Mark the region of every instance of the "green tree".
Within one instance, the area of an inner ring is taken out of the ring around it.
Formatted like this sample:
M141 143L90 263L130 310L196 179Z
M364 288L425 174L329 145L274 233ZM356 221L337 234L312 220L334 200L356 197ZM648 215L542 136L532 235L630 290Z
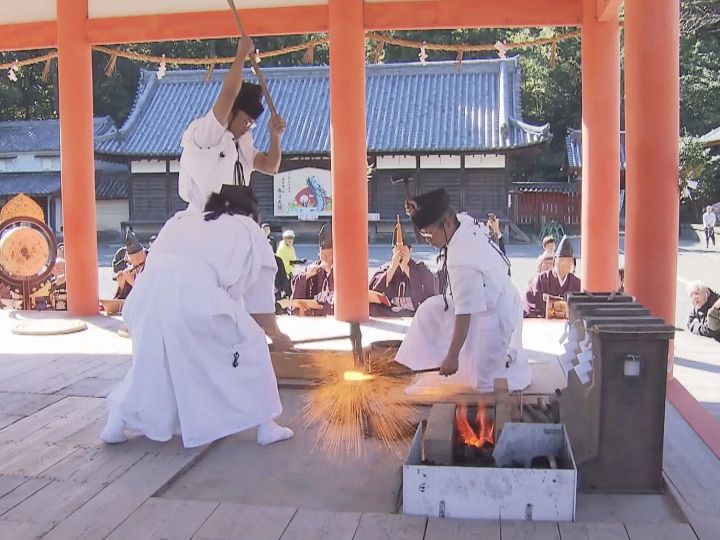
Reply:
M716 0L683 0L681 4L680 72L681 124L683 130L695 135L701 135L720 125L720 3Z
M714 154L699 141L697 137L685 136L680 139L680 156L679 189L683 213L692 219L697 219L702 213L701 209L706 205L716 203L720 197L720 156Z

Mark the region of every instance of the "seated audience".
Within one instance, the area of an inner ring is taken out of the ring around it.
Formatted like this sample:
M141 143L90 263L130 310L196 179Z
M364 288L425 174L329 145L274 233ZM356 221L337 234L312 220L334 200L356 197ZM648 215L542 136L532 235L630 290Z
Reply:
M570 292L579 292L581 288L580 280L573 273L575 259L572 246L568 237L563 237L555 253L553 268L537 275L533 280L526 294L525 305L525 317L545 317L547 296L565 297Z
M319 235L319 259L297 274L292 279L292 291L291 300L316 300L320 305L322 309L308 310L306 315L334 315L334 289L333 266L333 247L331 226L329 223L322 226Z
M542 239L543 254L554 254L556 248L556 244L555 239L552 235L547 235Z
M268 241L268 242L272 249L273 253L276 253L277 249L277 241L271 233L271 228L268 223L264 223L260 226L263 232Z
M292 276L293 272L293 262L297 260L297 258L294 246L295 234L293 230L285 230L282 235L282 240L276 250L276 254L283 262L285 269L285 271L288 276Z
M537 274L545 272L553 268L554 262L555 256L554 258L554 253L543 253L538 259Z
M487 216L487 223L486 223L490 237L500 249L504 255L506 253L503 235L500 228L500 223L495 213L488 213Z
M686 287L692 303L687 325L689 331L694 334L707 337L712 337L720 342L720 296L712 290L702 281L696 281L691 283Z
M12 292L9 286L4 283L0 282L0 309L7 307L12 307L12 301L13 297Z
M537 261L537 272L540 273L549 270L552 266L552 262L548 263L548 260L552 261L556 247L555 238L551 235L543 237L542 243L543 251Z
M135 284L136 277L144 270L147 253L133 232L129 229L126 234L125 243L125 261L127 265L115 275L118 287L115 296L116 299L126 299ZM121 267L120 262L117 267Z
M380 317L398 317L403 316L412 317L418 306L428 298L436 294L435 283L435 278L432 272L424 263L412 259L412 252L411 245L403 242L401 231L396 230L395 241L392 251L392 258L390 262L384 265L370 278L369 290L384 294L391 306L375 303L370 303L370 315Z

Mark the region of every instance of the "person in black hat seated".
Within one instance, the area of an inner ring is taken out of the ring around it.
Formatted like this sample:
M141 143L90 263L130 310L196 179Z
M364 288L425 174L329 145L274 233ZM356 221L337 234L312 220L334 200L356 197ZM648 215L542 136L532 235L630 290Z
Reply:
M321 305L320 309L310 309L302 314L309 315L334 315L333 247L332 230L331 224L327 223L322 226L319 235L319 260L312 263L301 272L293 276L292 283L292 300L314 300Z
M272 175L278 172L281 161L281 138L286 128L285 121L279 116L273 115L268 119L269 146L266 153L259 153L253 145L252 128L263 112L262 91L260 86L243 80L243 66L246 59L255 49L252 39L246 36L240 38L235 59L223 82L220 92L212 109L204 116L193 121L182 136L181 144L183 148L180 161L179 186L179 196L189 203L189 208L201 212L211 192L217 192L223 184L250 186L251 171L256 170Z
M132 230L128 229L125 238L125 246L124 264L121 270L118 270L114 277L117 282L117 289L114 299L126 299L134 287L137 277L144 269L147 255L146 251ZM117 267L120 268L120 263L113 262L113 268Z
M260 226L271 247L274 254L277 249L277 241L272 234L271 227L269 223L264 223Z
M566 298L569 292L578 292L582 289L580 279L572 273L575 265L574 252L570 241L565 235L557 247L554 256L553 267L535 276L527 290L524 310L526 318L546 317L546 306L548 297Z
M382 299L388 301L390 305L380 302L371 301L370 308L370 315L377 317L412 317L420 304L430 297L436 294L435 285L435 278L432 272L424 263L412 259L412 246L404 241L401 225L398 220L393 238L394 242L391 261L383 266L371 277L369 287L370 291L383 294Z
M439 368L439 375L432 373L422 375L415 386L407 389L407 393L422 393L431 387L446 383L472 387L482 392L492 392L495 378L507 378L510 390L520 390L530 385L530 370L521 343L522 306L519 294L510 281L510 262L491 238L487 226L468 215L457 214L451 205L447 192L442 188L414 197L406 203L406 210L415 225L431 245L442 250L447 284L441 295L431 297L420 304L395 359L414 370Z
M155 441L166 441L179 433L186 447L201 446L234 433L257 427L257 442L264 445L290 438L294 432L273 422L282 409L266 337L270 337L274 350L289 350L293 343L276 325L273 286L277 264L258 223L259 204L251 189L243 186L222 186L220 192L210 195L203 214L190 210L179 212L165 224L158 235L144 271L124 305L122 315L132 339L132 367L123 381L107 398L108 422L100 437L107 443L120 443L126 439L124 431L126 425Z

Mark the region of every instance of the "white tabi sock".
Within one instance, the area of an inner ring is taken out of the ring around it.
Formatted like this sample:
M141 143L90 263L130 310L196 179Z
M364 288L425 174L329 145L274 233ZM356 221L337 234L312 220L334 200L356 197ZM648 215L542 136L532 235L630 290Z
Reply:
M294 432L289 428L283 427L272 421L268 421L258 426L257 439L258 444L263 445L267 445L292 438L294 436Z
M106 425L99 437L105 442L111 444L115 444L125 442L127 438L124 432L125 424L124 420L119 416L110 414Z

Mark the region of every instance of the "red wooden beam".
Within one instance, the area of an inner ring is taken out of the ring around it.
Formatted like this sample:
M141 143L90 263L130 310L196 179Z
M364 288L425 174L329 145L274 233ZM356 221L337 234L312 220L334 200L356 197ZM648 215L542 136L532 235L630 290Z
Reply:
M597 0L597 20L601 22L607 22L613 19L618 17L620 4L621 4L622 0Z
M465 0L402 1L364 4L364 25L366 30L486 27L572 26L582 24L582 4L576 0L475 0L471 2ZM94 44L217 38L237 35L231 16L223 11L92 19L87 22L87 37ZM326 5L249 9L241 11L244 23L250 35L274 35L323 32L328 31L328 10Z
M370 30L466 28L522 27L543 26L579 26L582 21L582 3L577 0L453 0L429 1L403 1L383 3L366 3L364 7L365 29Z
M238 35L237 28L229 11L219 11L89 19L87 23L87 38L91 44L103 44L219 38ZM326 32L328 28L328 13L327 6L298 6L292 7L247 9L240 11L244 25L248 33L254 36L279 35L306 33Z
M364 25L367 30L545 26L578 26L582 19L582 5L576 0L427 0L418 2L404 1L364 4ZM237 35L232 18L226 11L202 12L90 19L85 27L90 44L128 43L136 42L218 38ZM328 9L325 5L242 9L242 17L249 33L253 35L280 35L328 31ZM57 43L56 22L0 25L0 50L34 49L55 47ZM597 0L607 8L620 0Z
M57 26L54 20L50 22L24 23L16 24L0 25L0 50L6 51L15 50L54 48L57 46Z

